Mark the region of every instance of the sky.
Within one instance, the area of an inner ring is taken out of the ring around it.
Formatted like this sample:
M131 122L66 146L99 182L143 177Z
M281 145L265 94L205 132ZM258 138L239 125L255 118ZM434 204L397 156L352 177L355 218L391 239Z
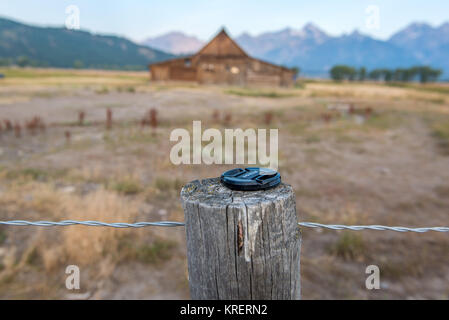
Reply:
M64 26L68 16L66 9L70 4L79 7L79 19L81 29L103 34L114 34L126 37L138 42L148 37L153 37L171 31L181 31L207 41L220 27L225 26L232 36L237 36L244 32L255 35L268 31L274 31L286 28L299 29L311 21L330 35L339 35L356 30L379 39L386 39L397 31L413 22L426 22L435 27L449 20L449 0L316 0L312 1L292 0L166 0L162 1L146 0L69 0L0 0L0 16L26 23L43 26Z

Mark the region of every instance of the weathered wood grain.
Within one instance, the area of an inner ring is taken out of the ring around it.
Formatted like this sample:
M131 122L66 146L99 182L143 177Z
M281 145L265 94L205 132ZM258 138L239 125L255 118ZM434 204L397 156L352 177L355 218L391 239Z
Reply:
M219 178L192 181L181 190L181 198L185 214L190 293L192 299L300 299L300 257L301 235L298 227L294 192L289 185L281 184L275 188L265 191L245 192L233 191L220 184Z

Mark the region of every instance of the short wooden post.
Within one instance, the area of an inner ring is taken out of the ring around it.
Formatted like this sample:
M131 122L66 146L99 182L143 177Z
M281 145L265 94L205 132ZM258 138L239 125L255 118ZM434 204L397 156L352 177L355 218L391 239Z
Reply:
M189 182L180 192L185 215L189 282L191 299L224 299L228 300L241 299L245 300L256 299L300 299L300 257L301 235L298 227L294 192L290 186L283 183L271 190L249 192L233 191L222 185L218 178Z

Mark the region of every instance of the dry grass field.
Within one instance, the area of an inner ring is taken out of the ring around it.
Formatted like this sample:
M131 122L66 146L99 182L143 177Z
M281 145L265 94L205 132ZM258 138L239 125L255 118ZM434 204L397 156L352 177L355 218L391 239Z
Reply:
M321 81L305 81L290 89L248 88L149 83L147 73L58 70L2 69L5 79L0 79L0 219L55 220L73 219L129 222L163 220L184 221L178 193L184 183L199 178L214 177L232 166L220 165L173 165L170 161L170 132L175 128L192 129L192 120L201 120L204 128L279 128L279 170L285 182L292 185L296 193L298 220L342 224L378 224L412 226L449 226L449 87L445 85L389 85L369 83L336 83ZM189 298L184 228L113 229L77 226L48 228L0 226L0 299L76 298L83 299L166 299ZM449 237L445 233L408 234L376 231L351 232L303 229L302 274L302 291L304 299L449 299ZM81 267L81 290L75 294L65 288L65 267L74 264ZM369 291L365 287L365 267L372 264L379 265L381 273L381 289ZM158 111L152 126L141 126L142 120L151 109ZM109 130L106 122L107 108L113 113ZM79 121L81 111L85 119Z

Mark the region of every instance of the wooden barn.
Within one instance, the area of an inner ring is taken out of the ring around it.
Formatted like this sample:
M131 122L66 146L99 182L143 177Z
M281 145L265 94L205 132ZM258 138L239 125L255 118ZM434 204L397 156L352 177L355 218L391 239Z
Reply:
M293 70L256 59L251 57L231 39L223 28L216 36L197 53L191 56L173 59L149 65L152 80L157 81L192 81L204 84L256 85L269 86L289 86L293 84L295 73Z

